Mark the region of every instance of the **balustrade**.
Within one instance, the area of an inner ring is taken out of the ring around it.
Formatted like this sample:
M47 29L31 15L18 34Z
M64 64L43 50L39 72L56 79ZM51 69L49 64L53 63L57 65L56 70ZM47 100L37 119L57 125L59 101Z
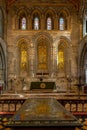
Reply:
M85 99L58 99L58 100L66 109L72 113L77 116L87 116L87 100ZM8 114L11 115L9 114L14 114L22 105L25 101L27 99L0 99L0 115Z

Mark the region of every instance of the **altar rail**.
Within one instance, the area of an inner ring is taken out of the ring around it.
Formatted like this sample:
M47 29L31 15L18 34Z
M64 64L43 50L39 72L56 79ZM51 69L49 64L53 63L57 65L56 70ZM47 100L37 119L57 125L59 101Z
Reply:
M58 99L58 100L67 110L71 112L76 116L87 116L87 100L85 99ZM27 99L0 99L0 116L5 115L11 115L15 114L15 113L22 105L25 101Z
M69 111L74 115L79 117L82 116L80 117L85 116L83 117L87 116L87 99L59 99L58 101Z

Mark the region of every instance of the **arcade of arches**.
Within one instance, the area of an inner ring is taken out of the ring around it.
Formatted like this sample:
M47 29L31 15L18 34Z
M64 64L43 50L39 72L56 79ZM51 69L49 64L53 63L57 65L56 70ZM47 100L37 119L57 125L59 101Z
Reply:
M40 78L47 82L52 81L56 83L56 92L72 92L76 93L78 90L78 85L75 84L85 84L81 88L82 93L84 93L84 87L87 83L87 26L87 2L84 0L79 1L79 0L41 0L12 0L0 0L0 86L2 87L3 93L12 90L13 92L17 91L18 92L26 90L26 91L30 91L30 86L31 82L35 81L39 81Z

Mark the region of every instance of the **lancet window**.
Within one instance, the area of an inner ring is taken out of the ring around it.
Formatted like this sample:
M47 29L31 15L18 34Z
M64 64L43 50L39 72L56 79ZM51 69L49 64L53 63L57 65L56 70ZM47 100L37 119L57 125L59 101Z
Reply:
M27 28L27 21L25 13L21 13L19 17L19 29L24 30L28 29Z

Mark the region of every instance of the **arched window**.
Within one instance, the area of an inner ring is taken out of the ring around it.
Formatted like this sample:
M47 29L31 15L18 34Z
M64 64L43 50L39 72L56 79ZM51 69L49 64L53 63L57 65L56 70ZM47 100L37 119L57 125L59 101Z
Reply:
M24 30L28 29L27 28L27 21L25 13L21 13L19 17L19 29Z
M67 29L67 21L66 17L67 17L65 13L63 11L59 16L59 30L61 30L62 31Z
M64 30L65 28L65 21L63 17L60 17L59 22L59 30Z
M47 30L52 30L52 21L51 17L48 17L47 20Z
M5 83L6 83L6 61L5 61L6 59L5 59L5 55L2 47L0 42L0 80L2 82L1 84L2 84L2 87L5 87L5 88L2 88L5 89L6 88L6 84ZM5 85L5 86L4 86Z
M34 30L39 30L39 19L36 15L36 17L34 17Z
M21 20L21 29L25 30L26 28L26 18L24 16Z

